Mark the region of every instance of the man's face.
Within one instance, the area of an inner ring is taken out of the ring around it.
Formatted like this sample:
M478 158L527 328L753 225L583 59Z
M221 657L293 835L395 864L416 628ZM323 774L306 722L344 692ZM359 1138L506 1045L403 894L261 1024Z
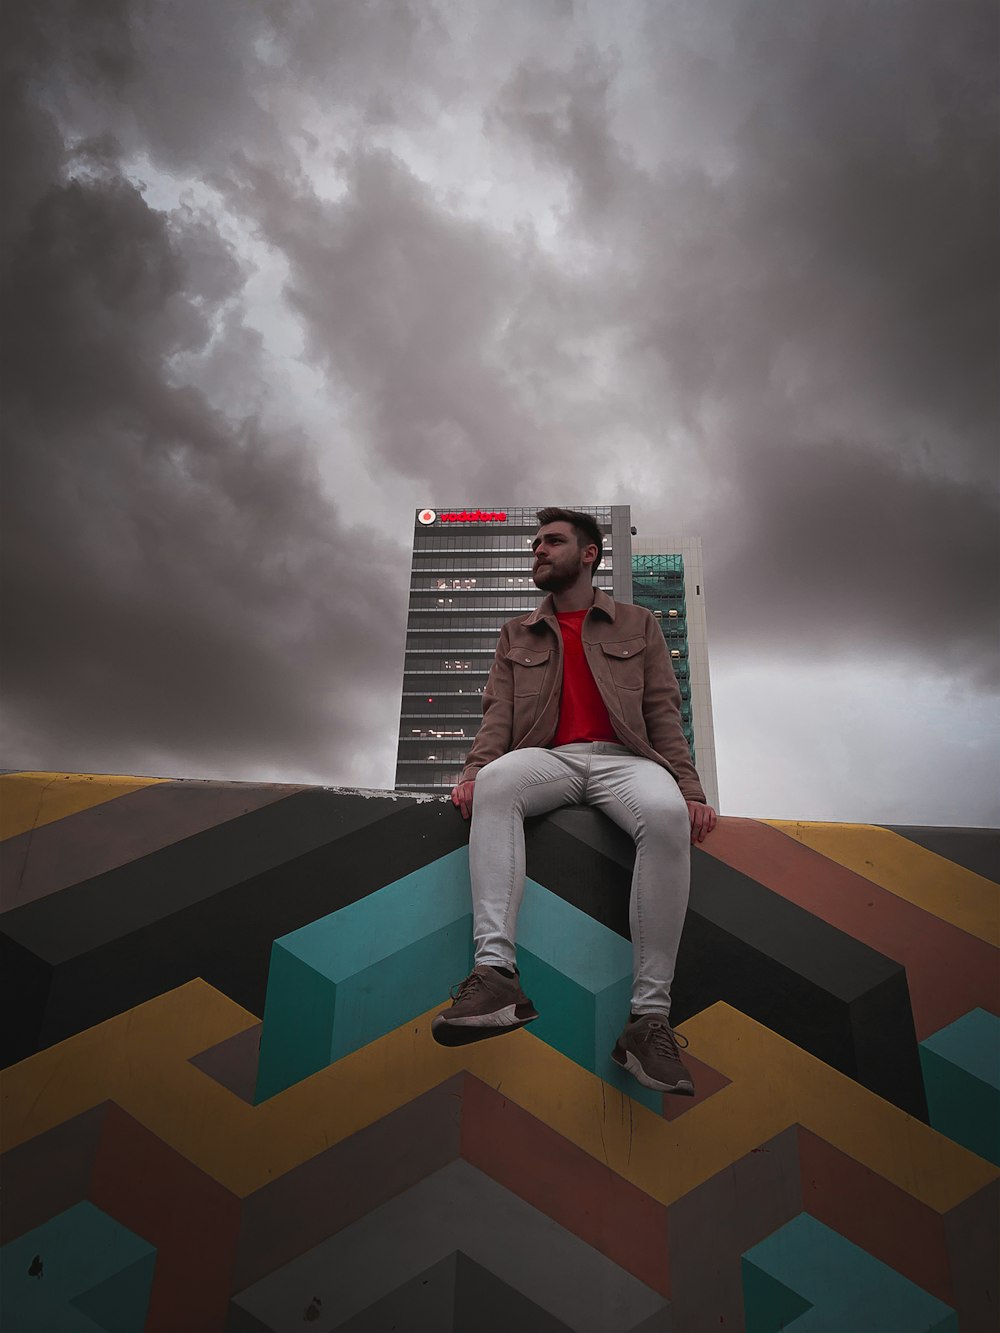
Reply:
M583 550L579 545L575 531L569 523L559 521L541 527L531 543L534 554L533 579L537 587L546 592L558 592L572 585L579 576L583 565Z

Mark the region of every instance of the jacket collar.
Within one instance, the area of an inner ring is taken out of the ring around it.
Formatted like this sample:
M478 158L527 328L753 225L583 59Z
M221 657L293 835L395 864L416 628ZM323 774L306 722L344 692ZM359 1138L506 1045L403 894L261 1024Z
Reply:
M547 594L536 608L522 623L528 626L534 626L545 620L555 619L556 614L552 594ZM597 587L594 598L593 609L600 611L613 623L615 619L616 607L615 601L602 590Z

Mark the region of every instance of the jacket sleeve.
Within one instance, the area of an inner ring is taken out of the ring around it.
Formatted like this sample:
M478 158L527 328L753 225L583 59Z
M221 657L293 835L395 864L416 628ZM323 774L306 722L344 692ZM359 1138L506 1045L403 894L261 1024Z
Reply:
M646 619L645 636L646 641L643 704L643 714L650 745L668 763L675 774L681 791L686 800L705 803L706 797L690 754L690 749L682 727L680 690L662 632L654 617L650 615Z
M502 628L495 656L482 697L483 719L467 757L460 781L473 780L480 769L511 749L513 734L513 667L507 655L509 647L509 633L506 625Z

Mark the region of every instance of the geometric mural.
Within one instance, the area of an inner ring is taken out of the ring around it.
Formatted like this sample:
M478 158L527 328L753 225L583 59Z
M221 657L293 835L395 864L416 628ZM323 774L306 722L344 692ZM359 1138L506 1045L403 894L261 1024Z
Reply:
M568 808L526 823L528 884L519 925L519 965L540 1020L501 1041L444 1049L430 1039L429 1023L470 965L467 825L448 800L306 787L14 772L0 777L3 1013L1 1315L10 1330L564 1330L973 1332L997 1327L1000 1190L1000 840L990 831L723 820L692 856L692 895L675 978L673 1020L685 1037L697 1095L679 1100L642 1090L608 1058L629 1003L631 841L592 808Z

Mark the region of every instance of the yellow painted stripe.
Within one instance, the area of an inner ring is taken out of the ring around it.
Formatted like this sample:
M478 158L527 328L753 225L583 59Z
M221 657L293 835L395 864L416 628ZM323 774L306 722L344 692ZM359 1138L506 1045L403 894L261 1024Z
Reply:
M243 1198L466 1068L661 1203L671 1204L792 1124L802 1124L941 1214L1000 1176L995 1168L723 1003L684 1025L694 1053L734 1081L675 1122L666 1122L524 1031L501 1039L455 1050L439 1048L429 1037L430 1011L255 1108L247 1105L188 1062L191 1056L254 1025L256 1019L200 978L13 1066L3 1078L2 1150L7 1150L110 1098L232 1193Z
M0 776L0 840L9 838L148 786L163 782L170 779L115 775L100 775L42 772L18 772Z
M819 823L803 821L761 820L776 829L901 898L995 946L1000 945L1000 887L989 880L929 850L892 831L871 825Z

